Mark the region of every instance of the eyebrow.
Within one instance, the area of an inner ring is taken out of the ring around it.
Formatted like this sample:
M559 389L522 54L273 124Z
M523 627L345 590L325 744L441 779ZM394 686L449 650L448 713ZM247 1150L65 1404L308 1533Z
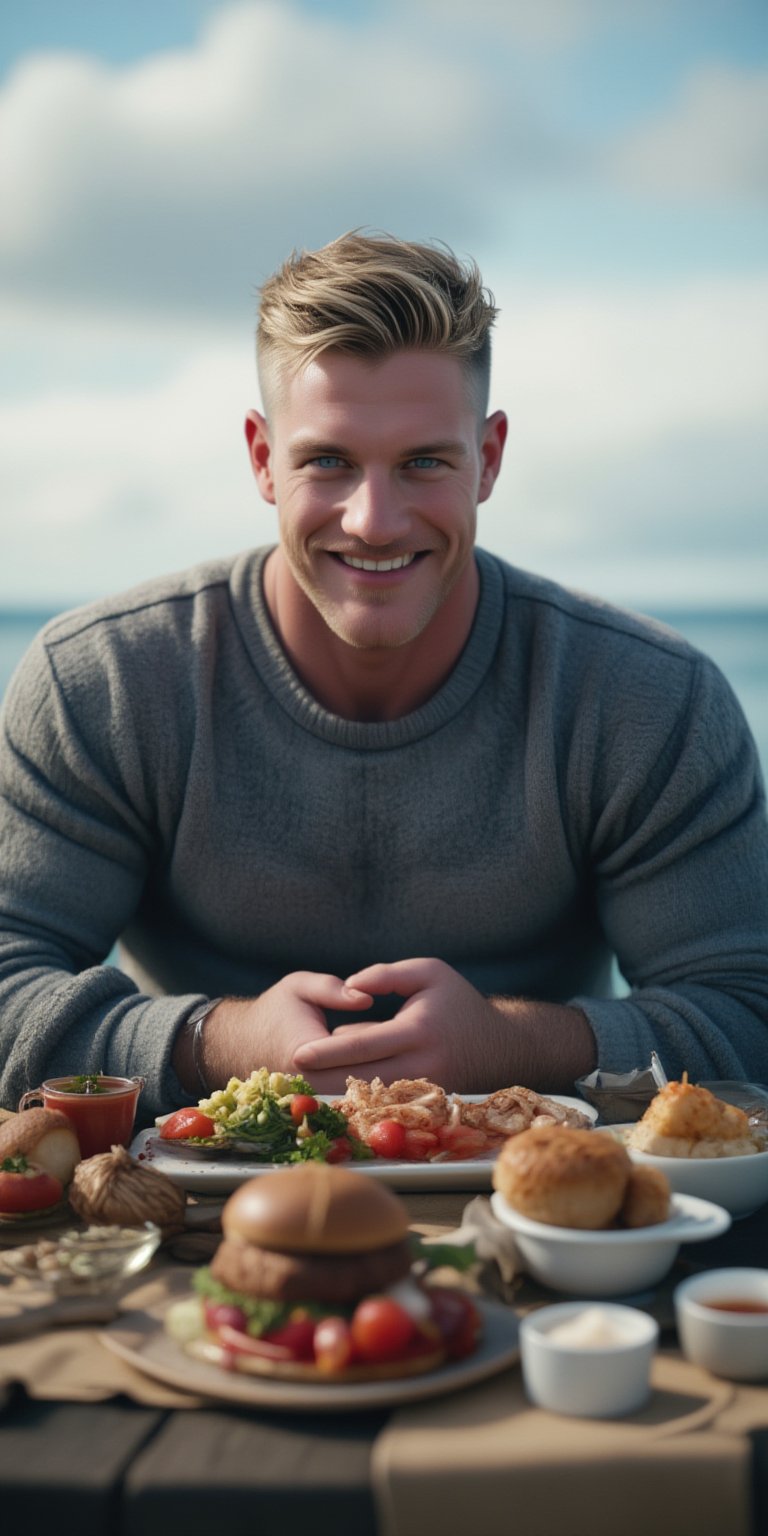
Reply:
M398 458L407 459L418 457L426 457L447 454L463 459L467 457L467 448L463 443L453 440L440 440L432 442L405 447L397 454ZM348 457L350 450L339 443L308 438L297 438L290 445L291 458L326 456Z

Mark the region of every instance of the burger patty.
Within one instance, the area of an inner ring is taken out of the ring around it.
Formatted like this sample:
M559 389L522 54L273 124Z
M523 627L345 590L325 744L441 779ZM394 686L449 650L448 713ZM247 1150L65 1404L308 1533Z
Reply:
M384 1248L358 1254L287 1254L226 1238L221 1243L210 1265L211 1276L230 1289L266 1299L288 1302L314 1301L325 1304L354 1303L363 1296L392 1284L407 1274L411 1266L411 1257L407 1242L402 1241Z

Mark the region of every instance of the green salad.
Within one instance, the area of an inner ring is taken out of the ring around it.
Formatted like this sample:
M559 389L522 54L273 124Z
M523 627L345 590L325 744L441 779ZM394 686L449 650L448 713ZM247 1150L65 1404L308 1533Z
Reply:
M199 1102L199 1111L215 1123L214 1137L195 1137L196 1144L216 1146L226 1142L247 1143L249 1154L269 1163L287 1163L311 1160L330 1162L372 1158L372 1151L350 1133L345 1116L315 1096L310 1084L303 1078L261 1068L253 1071L247 1079L231 1078L227 1085Z

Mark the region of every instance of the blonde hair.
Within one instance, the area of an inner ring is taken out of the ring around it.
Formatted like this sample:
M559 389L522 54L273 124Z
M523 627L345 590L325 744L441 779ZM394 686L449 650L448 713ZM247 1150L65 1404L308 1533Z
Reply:
M446 245L411 243L389 235L368 236L353 230L317 251L295 252L262 287L257 342L260 387L267 410L282 372L293 375L329 349L376 359L405 348L420 348L452 355L465 365L481 416L486 414L490 378L490 331L497 313L492 294L484 286L475 262L461 263Z

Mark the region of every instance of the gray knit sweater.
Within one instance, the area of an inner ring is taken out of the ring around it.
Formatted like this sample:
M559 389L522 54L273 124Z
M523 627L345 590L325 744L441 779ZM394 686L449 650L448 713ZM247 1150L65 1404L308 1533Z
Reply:
M607 1071L646 1066L655 1047L671 1076L768 1078L768 830L756 752L737 702L715 667L667 629L558 588L478 551L482 591L473 629L453 674L423 708L390 723L360 723L331 716L304 690L276 641L261 595L264 549L156 582L57 619L38 638L7 691L0 744L0 1047L3 1104L46 1076L95 1069L146 1076L145 1113L189 1102L169 1064L176 1029L203 995L256 995L288 971L310 968L344 976L371 962L423 955L446 960L485 993L577 1002L591 1021ZM628 997L609 996L613 955L632 989ZM102 964L119 936L122 970Z

